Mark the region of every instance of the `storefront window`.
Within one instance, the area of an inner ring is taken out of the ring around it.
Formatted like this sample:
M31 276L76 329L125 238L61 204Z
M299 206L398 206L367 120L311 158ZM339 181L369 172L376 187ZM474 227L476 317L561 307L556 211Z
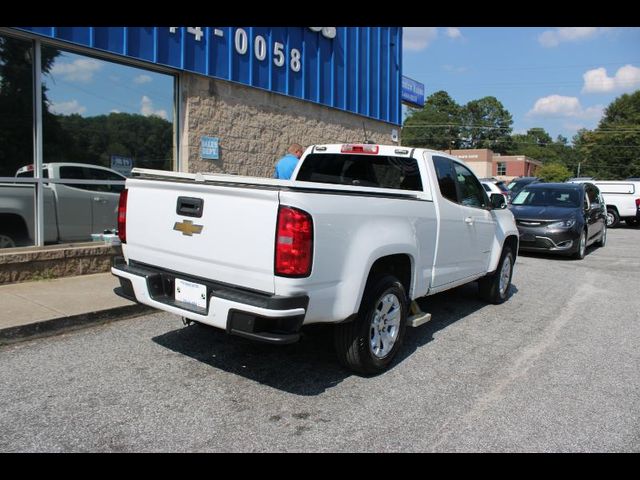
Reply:
M44 87L43 104L44 162L69 162L103 166L127 175L131 167L139 167L172 170L174 156L173 121L174 77L167 75L43 46L42 51L42 80Z
M38 213L43 218L42 237L45 244L92 240L92 234L116 230L118 197L133 167L175 170L174 100L175 80L174 76L103 60L45 45L39 47L31 41L0 35L0 248L34 245L36 236L37 183L42 181L43 211ZM41 118L34 118L34 48L40 48L42 101ZM40 178L35 174L34 130L40 121L42 126L42 152L43 164Z
M25 165L33 163L33 51L32 42L0 35L0 248L33 245L34 219L34 185L29 177L33 178L33 171L28 172L26 178L20 178L23 182L13 181L19 168Z
M174 78L170 76L43 46L42 50L43 116L43 158L49 178L70 181L45 185L45 190L54 191L57 202L54 211L45 211L45 222L50 215L57 219L58 242L89 241L93 234L116 231L119 194L133 167L172 170L174 154L173 119Z

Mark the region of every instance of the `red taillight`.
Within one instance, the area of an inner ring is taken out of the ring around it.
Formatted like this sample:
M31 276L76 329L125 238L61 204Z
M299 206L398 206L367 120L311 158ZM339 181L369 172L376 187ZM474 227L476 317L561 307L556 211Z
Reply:
M346 144L341 146L341 153L353 153L374 154L378 154L379 149L379 145L363 144Z
M126 243L126 210L127 206L128 190L125 188L121 193L119 198L118 213L118 237L122 243Z
M640 208L640 198L636 198L635 200L636 208Z
M278 216L275 251L275 274L280 276L299 277L308 276L311 271L313 248L313 223L310 214L299 209L281 206L279 209Z

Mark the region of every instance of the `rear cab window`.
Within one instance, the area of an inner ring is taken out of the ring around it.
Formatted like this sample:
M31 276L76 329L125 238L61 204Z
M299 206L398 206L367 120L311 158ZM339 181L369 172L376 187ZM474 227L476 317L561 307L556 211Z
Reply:
M413 158L401 157L389 155L353 154L323 153L313 153L306 156L296 177L296 181L303 181L343 185L364 186L415 191L423 191L423 187L417 160Z

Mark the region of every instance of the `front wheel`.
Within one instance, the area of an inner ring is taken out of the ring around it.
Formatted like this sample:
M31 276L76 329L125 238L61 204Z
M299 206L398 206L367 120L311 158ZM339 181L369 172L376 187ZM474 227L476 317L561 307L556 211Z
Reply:
M497 269L493 273L482 278L478 281L480 297L486 301L495 304L503 303L508 297L508 293L511 282L514 264L514 255L510 247L505 246L500 259Z
M586 252L587 234L585 230L584 229L581 233L576 251L573 255L574 258L580 260L584 259Z
M374 375L384 372L389 366L400 349L406 328L408 309L406 293L404 287L394 276L386 275L368 282L357 317L352 322L336 325L335 332L335 345L339 360L346 367L358 373L365 375Z

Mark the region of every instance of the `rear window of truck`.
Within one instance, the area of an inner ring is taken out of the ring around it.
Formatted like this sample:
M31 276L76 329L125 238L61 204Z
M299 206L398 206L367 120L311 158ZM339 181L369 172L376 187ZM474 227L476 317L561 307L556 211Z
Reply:
M364 186L419 191L423 191L418 165L416 159L382 155L334 154L310 154L304 160L295 180L302 181L345 185Z

